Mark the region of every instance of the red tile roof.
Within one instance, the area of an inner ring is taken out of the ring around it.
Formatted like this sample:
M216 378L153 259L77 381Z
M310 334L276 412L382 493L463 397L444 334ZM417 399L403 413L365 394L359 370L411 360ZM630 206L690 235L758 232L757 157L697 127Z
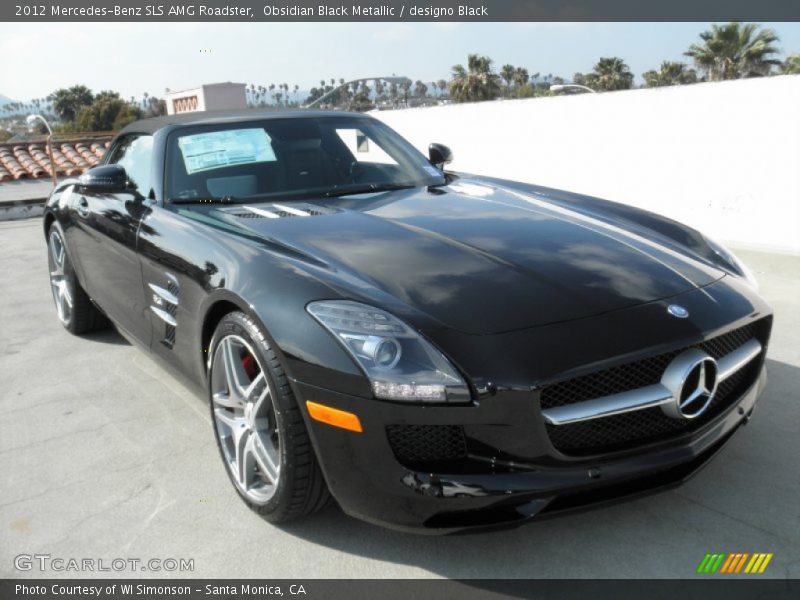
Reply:
M12 142L0 143L0 182L29 178L42 178L51 176L51 164L47 152L47 144L43 141L35 142ZM53 157L57 176L74 176L79 174L98 163L105 153L110 143L110 137L84 138L53 141Z

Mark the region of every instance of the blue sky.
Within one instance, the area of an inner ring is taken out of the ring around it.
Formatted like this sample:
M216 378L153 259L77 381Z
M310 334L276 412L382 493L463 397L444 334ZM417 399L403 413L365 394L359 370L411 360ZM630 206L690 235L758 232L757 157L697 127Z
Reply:
M404 75L427 82L447 77L452 64L464 62L468 52L490 55L497 67L509 63L537 72L571 77L575 71L588 71L600 56L622 56L641 82L641 72L658 66L663 59L680 60L683 52L709 23L345 23L233 23L229 24L179 23L108 23L104 24L2 23L0 27L0 56L4 56L0 80L0 93L19 100L43 96L60 87L80 82L95 90L114 89L124 96L161 95L166 87L177 89L219 81L234 81L264 85L275 83L298 84L303 90L319 83L320 78L353 78L391 74ZM767 23L780 35L783 54L800 52L800 23Z

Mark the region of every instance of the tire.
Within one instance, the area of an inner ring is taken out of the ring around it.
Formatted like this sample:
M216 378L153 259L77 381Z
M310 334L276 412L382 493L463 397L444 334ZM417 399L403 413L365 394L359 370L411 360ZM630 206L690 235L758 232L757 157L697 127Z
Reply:
M48 265L50 277L50 285L59 320L66 329L73 334L78 335L105 328L109 323L107 319L92 302L80 284L66 249L63 232L59 224L55 222L49 227L47 240L48 254Z
M233 312L223 317L212 336L208 371L209 401L215 438L226 471L237 492L246 505L267 520L276 523L312 514L328 504L331 498L320 469L301 413L280 361L259 326L243 312Z

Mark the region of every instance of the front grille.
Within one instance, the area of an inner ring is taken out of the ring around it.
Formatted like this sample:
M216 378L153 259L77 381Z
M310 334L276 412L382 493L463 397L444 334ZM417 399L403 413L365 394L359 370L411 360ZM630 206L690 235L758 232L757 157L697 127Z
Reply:
M407 465L464 459L467 455L466 441L463 427L455 425L388 425L386 429L388 440L395 455L400 462Z
M656 441L699 428L721 413L737 399L756 380L762 360L754 361L721 383L708 409L699 417L691 421L670 418L657 407L612 416L559 426L546 424L547 432L554 447L565 454L584 455L622 450L643 443ZM658 383L666 367L676 356L690 347L699 348L716 359L728 354L753 338L759 339L765 349L769 331L769 317L695 345L551 385L542 390L540 400L542 409L565 405L623 392Z

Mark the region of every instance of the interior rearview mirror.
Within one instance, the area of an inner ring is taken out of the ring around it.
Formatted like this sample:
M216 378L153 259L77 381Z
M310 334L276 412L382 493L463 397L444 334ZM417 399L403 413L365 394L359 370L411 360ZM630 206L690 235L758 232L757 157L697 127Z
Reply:
M440 169L443 169L445 164L450 163L453 159L453 154L449 147L439 143L431 143L429 146L429 161L435 166Z
M78 177L78 181L80 186L86 190L104 193L114 192L123 190L128 187L128 178L125 169L119 165L114 164L110 165L102 165L91 168Z

